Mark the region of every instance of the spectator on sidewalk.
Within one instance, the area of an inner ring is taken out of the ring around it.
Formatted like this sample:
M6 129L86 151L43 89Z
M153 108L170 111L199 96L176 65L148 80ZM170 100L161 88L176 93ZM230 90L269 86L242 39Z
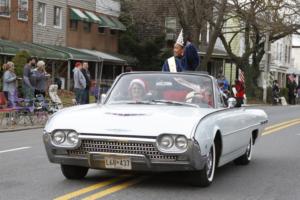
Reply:
M86 87L86 81L84 76L81 70L83 68L82 63L78 62L76 62L75 67L73 71L74 75L73 73L74 85L74 89L76 104L82 104L83 100L84 91Z
M27 61L27 65L26 63L23 69L23 94L25 99L32 99L34 96L34 85L32 81L32 69L35 67L37 58L28 58Z
M89 98L90 82L90 78L91 80L89 69L88 71L88 67L89 67L87 62L84 62L83 65L83 67L81 71L83 74L85 78L86 82L86 86L84 90L82 103L80 104L89 104Z
M8 101L8 107L15 107L16 102L15 101L16 88L17 82L16 83L17 77L14 70L14 63L12 62L8 62L5 66L4 64L5 71L3 75L3 89L5 96Z
M244 104L245 89L244 86L243 82L242 82L239 80L235 80L234 92L233 90L233 92L235 97L237 101L236 107L241 107L242 104Z
M38 95L42 95L44 98L46 95L47 83L48 79L50 76L51 75L47 73L45 69L45 62L41 60L37 62L37 66L36 70L33 71L32 77L35 81L35 92L34 90L35 98Z
M287 87L288 89L288 103L291 105L295 105L296 96L296 92L297 84L295 80L296 76L295 74L291 74L290 76L289 74Z

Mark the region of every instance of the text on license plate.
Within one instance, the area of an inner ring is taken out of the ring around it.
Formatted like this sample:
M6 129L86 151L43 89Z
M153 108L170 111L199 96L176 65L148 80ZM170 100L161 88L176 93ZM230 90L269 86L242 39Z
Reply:
M130 170L132 169L131 160L130 158L126 157L107 156L105 157L104 158L105 162L105 166L106 168L115 169L123 169Z

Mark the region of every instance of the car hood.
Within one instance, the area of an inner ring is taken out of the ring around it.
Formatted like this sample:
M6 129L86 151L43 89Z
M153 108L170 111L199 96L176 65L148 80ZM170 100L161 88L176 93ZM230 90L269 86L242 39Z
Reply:
M70 108L64 109L53 115L48 121L44 131L51 132L56 129L71 129L80 133L91 134L105 134L123 136L157 136L163 133L183 134L189 137L201 118L214 111L214 109L204 108L199 108L187 106L161 105L104 105L91 104L83 106L77 106Z

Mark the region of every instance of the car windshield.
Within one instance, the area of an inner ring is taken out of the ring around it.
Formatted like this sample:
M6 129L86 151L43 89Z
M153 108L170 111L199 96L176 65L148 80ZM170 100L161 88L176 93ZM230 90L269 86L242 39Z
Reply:
M125 74L120 77L112 89L106 101L106 104L167 104L181 106L197 106L209 108L214 106L213 84L210 76L185 74L154 73L144 74L134 73L132 74Z

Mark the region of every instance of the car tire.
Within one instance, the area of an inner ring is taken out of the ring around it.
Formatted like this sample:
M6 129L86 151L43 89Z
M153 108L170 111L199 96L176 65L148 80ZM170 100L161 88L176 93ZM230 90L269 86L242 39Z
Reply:
M209 186L213 181L216 167L216 152L215 143L213 143L212 147L211 145L210 151L208 155L207 161L203 169L192 173L191 181L192 185L196 186L205 187Z
M238 165L248 165L250 163L252 156L253 148L253 144L252 137L251 137L247 147L246 151L243 155L238 158L234 160L234 163Z
M67 165L63 165L63 163L61 166L61 170L64 176L68 179L81 179L85 177L87 173L89 168L85 167L77 166Z

